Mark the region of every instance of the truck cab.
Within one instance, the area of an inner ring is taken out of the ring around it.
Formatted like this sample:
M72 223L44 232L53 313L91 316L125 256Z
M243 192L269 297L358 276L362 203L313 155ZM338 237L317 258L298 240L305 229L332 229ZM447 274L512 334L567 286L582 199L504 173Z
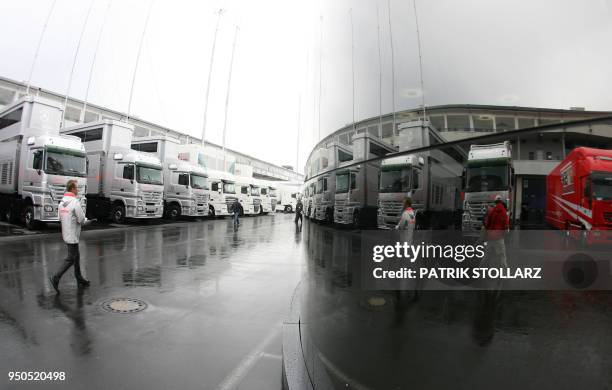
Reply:
M35 228L37 222L54 222L59 220L57 211L58 205L63 196L68 179L77 180L78 196L82 209L86 210L87 161L85 149L79 138L63 135L59 132L62 114L62 107L54 102L36 97L27 96L0 111L0 217L13 222L21 221L29 229Z
M583 240L588 243L608 243L612 242L612 235L608 233L612 230L612 151L608 150L583 147L578 147L571 151L561 163L555 167L547 177L546 206L545 214L548 225L566 232L567 236Z
M253 182L252 178L245 177L241 176L234 176L234 185L235 183L236 196L243 208L243 213L246 215L253 215L257 213L255 207L255 203L254 198L252 194L252 184ZM258 200L259 198L259 189L260 188L256 187L256 192ZM260 210L258 206L257 211Z
M277 198L277 189L269 184L268 182L260 180L258 181L259 185L261 202L260 210L260 214L267 214L275 211L276 207Z
M210 189L208 181L208 175L205 169L179 160L172 161L170 159L165 162L164 179L164 206L166 217L170 219L175 220L182 216L189 217L204 217L209 215L209 205Z
M214 170L208 170L208 178L210 190L209 207L209 215L213 217L218 216L226 216L231 215L231 206L237 198L236 191L235 181L232 174L225 172Z
M161 161L156 156L128 148L132 141L133 125L123 122L112 120L104 120L72 126L62 129L62 133L78 137L83 143L88 156L89 170L87 180L88 215L93 218L102 219L109 219L116 223L123 223L126 218L139 219L161 218L163 214L163 178Z
M331 171L320 176L316 179L315 192L313 199L314 219L320 221L325 221L329 223L333 223L334 213L334 208L336 177L336 171Z
M471 145L468 157L467 166L464 173L465 179L462 224L462 230L465 236L478 236L482 227L484 219L489 208L494 206L496 196L500 195L510 215L512 208L514 175L512 163L512 152L510 143L506 141L502 143L487 145Z
M253 204L253 214L263 214L263 201L264 195L263 197L262 191L267 192L261 185L253 181L250 186L251 196ZM268 211L269 213L269 206Z
M424 158L413 155L408 155L389 158L382 161L379 184L379 195L378 226L382 228L392 228L396 226L400 218L403 211L403 202L406 197L414 199L413 208L418 210L424 207L418 196L415 196L422 186L421 182L422 172L425 162Z

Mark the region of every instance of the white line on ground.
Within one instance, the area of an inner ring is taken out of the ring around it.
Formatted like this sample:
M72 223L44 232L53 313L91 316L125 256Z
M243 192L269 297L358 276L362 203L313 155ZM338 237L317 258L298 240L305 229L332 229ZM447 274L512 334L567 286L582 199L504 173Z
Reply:
M216 390L231 390L236 388L237 386L260 358L264 355L264 350L280 332L282 323L277 323L271 330L262 341L258 343L254 349L245 356L242 360L226 377L217 387Z

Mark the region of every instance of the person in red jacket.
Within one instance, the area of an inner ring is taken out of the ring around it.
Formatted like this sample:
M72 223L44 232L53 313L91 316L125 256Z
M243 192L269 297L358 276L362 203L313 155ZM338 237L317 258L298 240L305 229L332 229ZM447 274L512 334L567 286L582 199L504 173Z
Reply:
M492 258L488 259L490 264L497 258L501 267L507 267L505 245L504 238L505 234L509 229L509 217L500 195L495 196L495 206L489 209L484 221L485 237L489 253Z

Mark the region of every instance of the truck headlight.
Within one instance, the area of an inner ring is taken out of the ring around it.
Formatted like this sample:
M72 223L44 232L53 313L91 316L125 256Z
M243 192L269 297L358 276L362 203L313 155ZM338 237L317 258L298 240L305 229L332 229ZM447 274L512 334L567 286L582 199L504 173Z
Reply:
M49 205L45 205L44 207L44 211L47 212L53 212L53 206Z

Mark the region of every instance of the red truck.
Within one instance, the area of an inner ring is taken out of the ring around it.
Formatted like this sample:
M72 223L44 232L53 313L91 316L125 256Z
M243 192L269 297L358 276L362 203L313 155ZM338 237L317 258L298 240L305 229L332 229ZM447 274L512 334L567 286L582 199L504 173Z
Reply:
M566 158L547 176L546 221L549 226L566 231L568 235L577 238L584 238L588 243L607 242L612 241L612 232L612 150L597 149L584 147L578 147L568 154Z

